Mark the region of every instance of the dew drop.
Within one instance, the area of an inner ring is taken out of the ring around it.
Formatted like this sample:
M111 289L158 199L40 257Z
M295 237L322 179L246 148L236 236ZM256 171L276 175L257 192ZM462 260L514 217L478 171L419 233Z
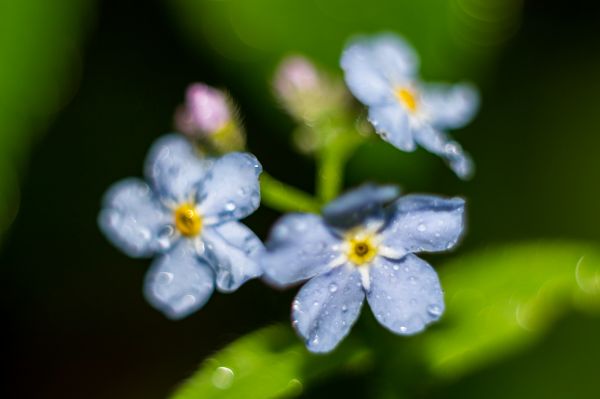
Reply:
M341 309L344 313L348 311L348 307L345 305L343 305Z
M399 331L402 333L406 333L408 330L409 329L405 326L403 325L399 327Z
M417 226L417 230L420 232L423 232L427 230L426 226L424 226L426 225L422 223Z
M393 268L393 270L398 271L400 267L398 266L400 265L394 265Z
M232 211L236 209L236 207L235 203L231 202L227 202L225 205L225 209L228 211Z
M440 316L442 313L442 311L440 307L432 304L427 307L427 310L430 315L436 317Z
M317 301L313 302L313 306L317 307L318 305L319 307L319 303L320 302Z
M408 279L408 281L412 284L416 284L417 280L418 279L414 276L410 276Z
M233 384L234 374L233 370L227 367L217 367L213 373L211 380L213 384L216 388L224 390L227 389Z
M338 289L338 287L335 283L331 283L329 286L329 290L331 293L335 293Z
M174 276L173 273L167 272L160 272L157 277L157 282L160 284L170 284L173 280Z

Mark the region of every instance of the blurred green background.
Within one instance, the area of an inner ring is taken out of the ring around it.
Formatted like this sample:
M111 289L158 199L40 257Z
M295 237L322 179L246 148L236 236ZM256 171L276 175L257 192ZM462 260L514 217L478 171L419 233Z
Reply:
M320 365L344 363L339 372L332 366L319 378L303 370L289 372L298 381L286 394L306 397L529 398L598 397L600 338L600 228L600 127L600 46L599 7L588 1L450 0L368 0L180 0L166 1L0 0L0 219L2 284L3 380L1 398L164 398L196 370L201 361L247 333L276 322L287 322L294 290L279 293L254 280L232 295L215 294L203 310L180 322L169 321L143 301L141 286L149 261L128 259L102 237L95 223L101 198L108 185L124 177L141 175L145 153L153 140L172 129L172 114L189 82L200 81L228 89L236 99L247 129L249 146L273 176L311 192L313 188L314 161L294 152L290 143L293 124L272 98L269 79L278 61L288 53L304 53L335 74L341 49L350 35L393 30L406 36L422 55L424 77L435 80L474 80L482 90L482 109L473 124L452 134L474 157L478 171L473 181L461 182L437 158L422 151L405 155L377 139L362 146L348 165L347 187L368 180L400 183L404 190L464 196L468 199L468 235L455 254L427 257L440 271L449 302L445 322L416 338L399 338L377 326L366 308L351 338L334 357L311 357L294 349L287 355L268 347L284 365L288 357ZM263 239L279 214L263 207L246 221ZM197 397L256 397L251 382L236 391L235 380L230 390L213 390ZM248 381L270 371L265 366L246 375Z

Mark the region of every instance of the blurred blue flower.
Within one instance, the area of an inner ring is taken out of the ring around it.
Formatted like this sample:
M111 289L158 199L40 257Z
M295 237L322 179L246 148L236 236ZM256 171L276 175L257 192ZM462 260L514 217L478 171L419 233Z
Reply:
M397 199L398 190L391 186L364 185L340 197L324 208L322 217L312 214L288 214L276 223L267 243L267 253L264 258L265 277L274 284L283 286L311 278L300 290L293 303L292 318L294 327L305 340L307 348L314 352L329 352L347 335L359 315L365 296L379 322L394 333L408 335L420 332L429 324L439 319L444 310L443 295L437 274L431 266L413 253L449 250L456 244L463 230L464 218L464 200L459 198L446 199L428 195L408 195Z
M261 275L258 259L264 251L264 246L251 230L237 221L255 211L259 207L260 193L258 177L262 170L261 165L253 155L244 153L230 153L215 159L201 158L191 144L182 136L168 135L159 139L151 148L146 164L146 173L150 185L138 179L130 178L117 183L107 191L99 218L99 226L111 242L132 257L158 256L148 272L145 284L145 294L150 303L171 318L182 318L203 306L212 294L214 287L223 292L232 292L249 279Z
M414 151L417 144L446 160L457 175L462 178L469 177L473 169L471 160L458 143L450 139L444 130L459 128L467 124L476 113L479 103L478 93L472 85L464 83L451 85L447 84L425 84L420 82L418 76L419 59L416 53L404 40L394 34L384 34L369 38L360 38L350 43L343 52L341 59L341 66L344 71L347 85L356 98L369 107L369 119L381 137L403 151Z

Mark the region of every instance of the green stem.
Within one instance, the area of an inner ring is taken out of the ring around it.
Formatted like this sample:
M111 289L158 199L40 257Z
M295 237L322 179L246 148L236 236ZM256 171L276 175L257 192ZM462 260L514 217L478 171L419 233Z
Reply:
M364 141L363 137L352 132L336 134L321 150L318 156L316 189L319 200L324 204L332 200L338 196L343 186L345 164L358 146Z
M296 188L283 183L264 172L261 174L261 190L262 202L273 209L284 212L296 211L303 212L318 213L321 207L318 201L308 194Z

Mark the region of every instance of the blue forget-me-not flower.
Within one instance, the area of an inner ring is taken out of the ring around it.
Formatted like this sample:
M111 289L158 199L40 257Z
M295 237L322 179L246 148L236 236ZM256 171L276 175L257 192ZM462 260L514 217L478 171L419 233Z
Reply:
M257 209L260 201L259 176L262 170L261 165L253 155L245 153L229 153L217 159L201 158L188 140L178 135L167 135L157 141L151 149L145 167L149 185L140 179L130 178L117 183L107 192L99 219L100 227L111 242L132 257L157 256L146 276L145 293L150 303L171 318L182 318L203 306L216 288L224 293L233 291L246 281L262 274L259 261L265 247L252 231L237 220L247 216Z
M343 52L341 59L341 66L345 73L346 83L355 97L369 108L368 117L377 132L382 138L403 151L414 151L417 144L429 151L444 158L459 177L468 178L472 172L472 162L459 144L448 137L444 130L459 128L467 124L473 117L479 105L478 92L469 84L426 84L419 81L418 74L419 60L417 54L404 40L393 34L384 34L373 37L361 38L350 43Z
M310 279L300 290L293 303L292 312L293 325L305 341L307 348L314 352L329 352L347 335L359 315L365 296L377 320L394 333L408 335L420 332L429 324L439 319L444 310L443 294L437 274L429 264L413 254L420 252L436 252L450 249L456 244L463 230L464 218L464 200L460 198L447 199L428 195L409 195L398 198L398 190L392 186L364 185L339 197L324 208L322 217L314 214L288 214L276 223L268 240L264 266L266 278L275 284L283 286L303 280Z

